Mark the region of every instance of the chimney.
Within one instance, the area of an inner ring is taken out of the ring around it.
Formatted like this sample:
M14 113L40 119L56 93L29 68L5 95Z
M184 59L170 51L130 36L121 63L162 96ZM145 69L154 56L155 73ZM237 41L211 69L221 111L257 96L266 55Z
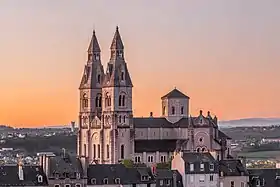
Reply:
M24 176L23 165L22 161L20 160L18 164L18 176L20 181L23 181L24 180Z
M153 112L150 112L150 116L152 119L153 115Z
M80 160L83 170L84 173L83 173L85 177L87 176L88 162L88 158L84 156L82 156L81 155Z

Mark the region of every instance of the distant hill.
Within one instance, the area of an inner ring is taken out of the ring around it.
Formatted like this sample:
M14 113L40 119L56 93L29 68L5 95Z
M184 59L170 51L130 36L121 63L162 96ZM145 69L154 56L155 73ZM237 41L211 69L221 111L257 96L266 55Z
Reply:
M247 127L252 126L265 126L280 125L280 118L246 118L244 119L238 119L234 120L222 121L219 122L219 126L222 128L236 127L240 127L245 126Z

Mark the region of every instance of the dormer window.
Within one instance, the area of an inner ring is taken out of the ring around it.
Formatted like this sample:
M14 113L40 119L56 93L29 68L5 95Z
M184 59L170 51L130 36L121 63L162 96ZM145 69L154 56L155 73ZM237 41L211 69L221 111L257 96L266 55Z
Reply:
M148 176L144 175L142 177L141 175L141 180L144 181L148 181Z
M43 181L43 176L42 175L38 175L38 177L37 178L39 183L42 183Z
M103 180L103 184L108 184L108 178L104 178Z
M171 114L174 115L175 115L175 107L173 105L172 108Z
M116 178L115 180L115 184L120 184L120 178Z
M210 171L214 171L214 164L211 164L209 165Z
M91 179L91 184L94 185L96 184L96 179L94 178Z
M78 171L76 174L76 179L80 179L80 173Z
M204 171L204 163L201 163L200 166L200 171Z

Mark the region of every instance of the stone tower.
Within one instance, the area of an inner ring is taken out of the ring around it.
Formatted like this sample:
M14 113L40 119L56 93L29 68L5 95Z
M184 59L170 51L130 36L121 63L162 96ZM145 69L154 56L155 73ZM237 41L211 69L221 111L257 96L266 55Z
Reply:
M174 123L178 121L182 118L185 117L189 117L189 97L184 94L177 89L176 88L161 98L162 102L162 116L172 123Z
M101 118L102 108L102 84L104 76L104 71L103 67L101 63L100 54L101 52L97 38L94 30L92 36L87 53L87 60L82 78L79 89L80 91L80 101L79 124L79 129L77 145L78 146L77 151L77 156L84 156L89 157L90 153L89 148L91 147L89 139L90 139L89 129L92 128L92 121L96 118Z
M133 152L134 141L133 137L133 125L132 118L133 120L132 105L132 83L125 60L124 50L124 46L120 34L117 26L110 49L111 53L110 59L107 65L107 69L104 78L102 90L102 118L104 126L103 128L104 134L104 143L102 152L105 163L117 163L124 159L131 159Z

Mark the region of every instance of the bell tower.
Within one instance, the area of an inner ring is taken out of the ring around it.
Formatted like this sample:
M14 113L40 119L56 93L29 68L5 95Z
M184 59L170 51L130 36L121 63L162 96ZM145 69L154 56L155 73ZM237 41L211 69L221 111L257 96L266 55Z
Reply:
M80 101L79 124L79 131L77 145L78 143L77 156L84 156L89 157L90 155L89 147L91 146L89 140L88 134L90 126L94 118L101 118L102 106L102 83L104 76L104 70L101 61L100 56L101 52L98 41L96 35L94 30L92 36L88 49L87 54L87 61L84 68L84 72L82 78L79 88L80 94Z
M103 100L102 105L102 116L104 124L104 132L106 137L104 146L105 152L104 157L105 163L117 163L124 159L130 159L132 156L134 148L133 147L134 143L133 136L131 132L133 128L133 124L132 120L133 116L132 109L132 88L133 86L125 60L124 51L124 46L119 32L119 28L117 27L114 35L110 49L111 53L110 59L107 65L107 69L104 78L102 90L102 96Z

